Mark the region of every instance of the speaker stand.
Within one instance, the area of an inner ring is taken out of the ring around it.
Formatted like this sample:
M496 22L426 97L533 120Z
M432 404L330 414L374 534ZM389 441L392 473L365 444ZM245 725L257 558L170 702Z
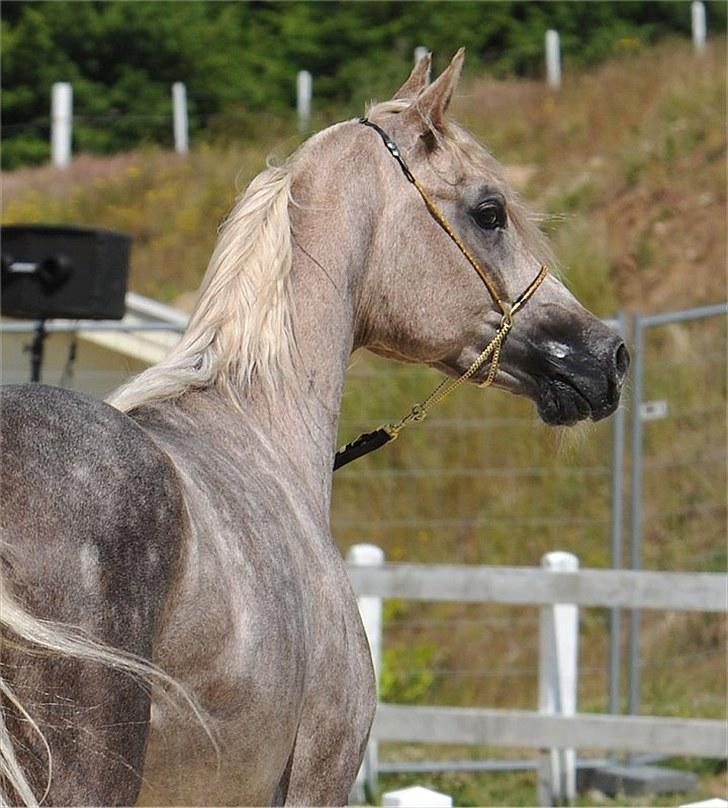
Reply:
M31 358L31 382L41 382L41 374L44 352L44 344L48 333L46 329L46 323L45 319L40 319L35 327L32 342L30 346L26 346L26 350L30 352Z

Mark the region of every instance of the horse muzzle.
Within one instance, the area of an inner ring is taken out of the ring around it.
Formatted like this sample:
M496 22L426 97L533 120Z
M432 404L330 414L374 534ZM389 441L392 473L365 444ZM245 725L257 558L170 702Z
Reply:
M502 365L506 375L517 381L523 392L535 401L541 419L549 425L571 425L586 419L597 421L609 416L617 409L630 361L628 350L620 336L596 320L596 325L575 334L560 333L520 335L515 328L505 347Z

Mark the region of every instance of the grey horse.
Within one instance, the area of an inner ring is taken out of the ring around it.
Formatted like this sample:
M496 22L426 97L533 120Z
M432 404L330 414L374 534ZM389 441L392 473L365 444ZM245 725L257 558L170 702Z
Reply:
M2 723L0 727L0 772L8 803L79 805L140 804L177 805L344 804L360 764L376 705L370 655L355 601L329 522L332 470L344 379L351 352L362 347L404 361L426 363L455 378L477 365L469 381L494 385L533 398L544 421L562 424L604 417L616 409L629 359L622 341L576 301L552 273L540 280L490 364L475 362L508 317L493 300L515 301L546 262L547 247L487 152L445 115L464 61L460 51L438 79L430 83L430 58L422 59L392 100L371 107L367 126L351 119L312 136L282 167L270 167L253 181L224 224L186 334L167 358L116 392L108 405L75 393L38 385L7 388L2 397ZM401 166L426 190L430 209ZM488 288L472 267L486 267ZM432 213L439 210L451 233Z

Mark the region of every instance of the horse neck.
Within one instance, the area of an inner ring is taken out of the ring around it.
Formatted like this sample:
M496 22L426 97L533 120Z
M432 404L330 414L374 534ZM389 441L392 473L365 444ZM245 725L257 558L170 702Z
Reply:
M330 497L331 479L345 375L353 341L353 318L349 301L340 297L336 288L321 280L321 271L306 253L298 248L294 250L292 276L294 305L293 326L294 338L293 371L290 377L281 387L280 396L268 395L263 408L272 430L273 439L281 445L297 470L311 481L328 508ZM326 269L330 274L334 269L327 263Z
M367 216L352 216L344 201L353 197L341 183L341 176L332 171L328 177L321 167L325 162L318 152L325 144L315 145L298 162L292 186L292 202L289 210L292 230L291 307L293 337L292 368L290 374L283 374L276 392L253 390L249 400L256 418L278 446L292 473L315 487L315 495L328 510L333 464L345 376L355 337L359 279L365 264L369 234Z

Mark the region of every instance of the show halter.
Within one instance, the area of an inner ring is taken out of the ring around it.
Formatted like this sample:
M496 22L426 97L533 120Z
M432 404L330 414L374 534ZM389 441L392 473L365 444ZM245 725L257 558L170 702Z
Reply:
M493 301L501 311L501 319L495 335L466 371L457 379L444 378L427 398L414 406L408 414L397 423L383 425L373 432L363 434L337 452L334 463L334 471L396 439L402 429L412 423L424 420L430 409L442 401L461 385L470 379L490 356L491 361L487 377L479 386L488 388L493 382L497 373L502 347L508 334L513 326L513 317L525 304L544 281L549 271L544 264L534 279L512 303L501 300L490 276L471 253L426 191L411 172L395 143L381 127L365 118L360 118L358 122L375 130L392 156L398 163L405 177L416 189L422 198L430 214L456 245L485 285Z

